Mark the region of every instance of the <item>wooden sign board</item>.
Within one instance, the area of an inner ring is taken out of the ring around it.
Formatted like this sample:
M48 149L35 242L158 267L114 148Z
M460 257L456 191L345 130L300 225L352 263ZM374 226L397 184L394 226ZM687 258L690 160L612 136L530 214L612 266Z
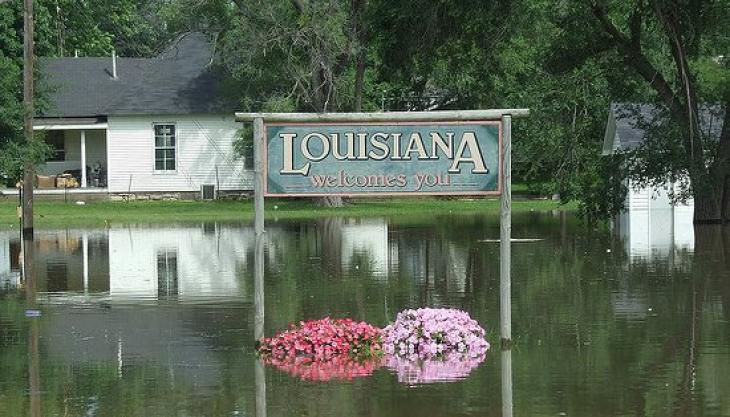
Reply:
M497 121L470 121L466 122L344 123L264 123L265 134L264 161L264 192L267 197L308 197L334 195L357 196L401 195L499 195L501 191L501 123Z

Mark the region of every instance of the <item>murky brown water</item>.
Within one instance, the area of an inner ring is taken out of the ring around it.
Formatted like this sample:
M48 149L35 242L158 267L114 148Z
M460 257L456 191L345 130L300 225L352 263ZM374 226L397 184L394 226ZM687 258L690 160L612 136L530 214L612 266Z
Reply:
M337 382L305 382L272 368L258 370L253 349L253 230L246 225L205 223L199 224L113 226L107 229L40 230L36 232L33 270L35 297L20 276L20 241L15 231L0 232L0 407L0 415L87 416L501 416L504 394L511 391L516 416L730 416L730 229L705 227L692 239L664 241L628 239L583 229L570 214L535 214L515 215L513 237L544 240L513 245L513 333L516 344L511 352L512 386L503 385L502 369L508 359L495 342L487 360L462 380L413 386L400 383L397 375L383 367L369 377ZM488 340L497 342L499 310L499 244L483 240L499 238L498 217L438 217L426 223L410 219L340 219L268 223L266 263L266 334L270 334L304 318L351 317L384 326L404 307L449 306L468 310L488 331Z

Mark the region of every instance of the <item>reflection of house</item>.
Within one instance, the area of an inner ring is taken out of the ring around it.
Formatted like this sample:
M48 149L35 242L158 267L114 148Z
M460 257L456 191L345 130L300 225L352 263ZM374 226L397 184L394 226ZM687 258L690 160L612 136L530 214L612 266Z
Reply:
M629 209L617 216L617 230L620 237L624 239L627 252L632 256L646 257L657 256L665 256L675 250L680 249L693 249L694 245L693 211L692 207L681 205L659 208L655 208L651 202L648 207L634 207ZM667 199L660 195L657 199L661 205L662 199Z
M46 139L54 151L52 158L38 170L41 174L54 175L68 172L79 178L81 186L101 192L119 193L152 192L200 192L202 185L211 185L223 190L250 189L250 171L244 169L244 161L234 159L233 144L240 126L234 121L233 108L224 99L220 76L211 67L211 46L202 34L190 34L181 38L167 51L158 57L149 59L105 57L41 58L39 64L54 90L50 97L51 104L41 117L35 120L35 129L47 132ZM44 182L41 188L54 186Z
M112 302L132 298L187 301L207 297L240 297L244 295L240 279L244 267L253 268L254 233L251 227L222 226L214 223L199 224L158 227L115 226L108 229L87 229L38 230L36 234L33 265L38 289L41 293L48 293L51 298L71 296L80 294L109 296ZM0 232L0 279L20 278L20 241L14 232ZM270 228L266 235L269 242L268 263L274 265L277 242L283 241L277 228Z
M109 248L110 294L114 301L128 297L139 297L182 300L210 296L226 296L235 297L241 295L240 284L237 277L239 266L245 263L248 250L253 250L254 234L252 228L224 228L214 224L207 226L180 226L164 228L114 227L108 231Z
M20 283L20 267L19 263L20 241L17 234L3 233L0 236L0 289L7 287L17 287Z

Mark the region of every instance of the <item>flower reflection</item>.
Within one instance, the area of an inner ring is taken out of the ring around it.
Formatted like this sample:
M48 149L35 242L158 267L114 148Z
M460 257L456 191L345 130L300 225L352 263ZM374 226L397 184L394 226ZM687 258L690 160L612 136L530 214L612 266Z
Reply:
M360 359L354 358L348 355L336 355L324 360L320 360L310 357L285 357L281 358L269 357L263 359L264 363L274 367L296 378L307 381L317 381L322 382L336 380L348 380L372 375L374 371L382 366L381 358L375 357Z
M384 365L395 372L400 383L412 385L443 382L447 382L464 379L486 359L486 355L482 355L474 357L461 355L455 352L444 355L439 358L421 359L417 356L413 357L404 357L396 355L386 355L384 359Z

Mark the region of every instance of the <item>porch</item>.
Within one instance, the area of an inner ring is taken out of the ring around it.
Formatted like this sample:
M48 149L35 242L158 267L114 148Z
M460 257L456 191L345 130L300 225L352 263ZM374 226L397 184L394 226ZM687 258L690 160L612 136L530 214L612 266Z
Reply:
M43 164L36 167L38 181L36 188L38 194L62 194L70 192L88 192L92 190L96 192L106 193L108 160L107 155L107 126L106 118L101 118L35 119L33 130L46 133L44 140L49 144L53 152L50 158ZM70 181L71 189L69 183L61 178L73 177L76 181Z

